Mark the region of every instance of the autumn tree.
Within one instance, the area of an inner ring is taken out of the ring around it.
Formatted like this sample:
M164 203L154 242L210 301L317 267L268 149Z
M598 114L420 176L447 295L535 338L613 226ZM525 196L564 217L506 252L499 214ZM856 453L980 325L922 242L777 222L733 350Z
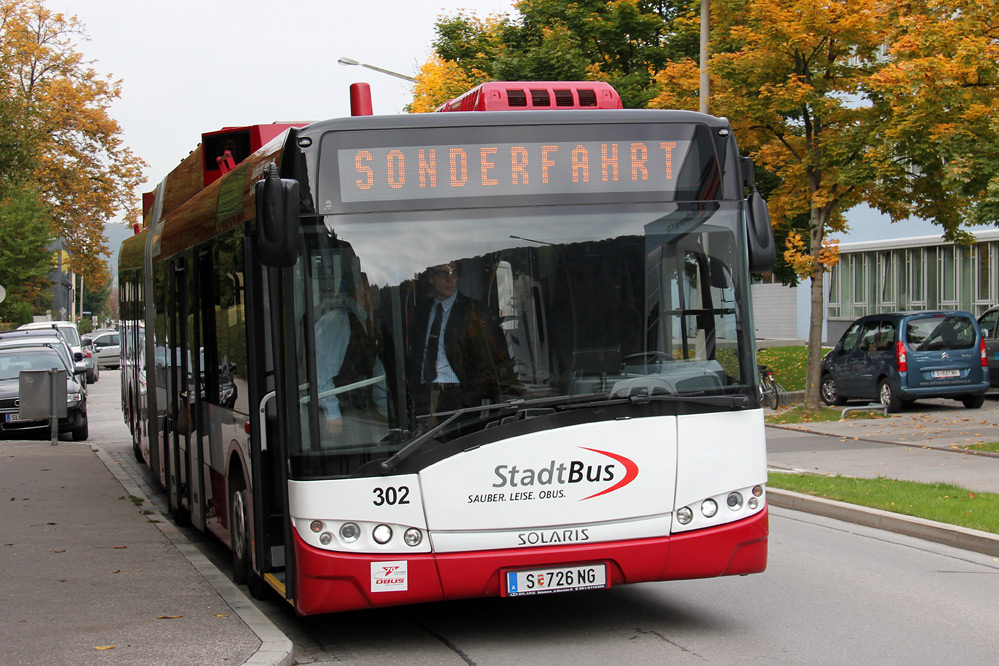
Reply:
M49 212L45 217L51 220L55 234L63 238L70 256L71 270L96 283L107 279L104 224L124 210L127 222L137 220L133 190L141 181L142 162L122 143L120 126L109 114L109 106L120 94L121 82L98 74L76 49L76 40L86 39L78 19L49 11L42 0L0 0L0 81L14 137L30 149L31 181Z
M845 230L844 212L864 200L877 198L878 181L871 179L869 147L879 141L887 127L884 106L866 101L869 77L883 66L879 58L888 33L884 4L875 0L715 0L712 4L710 112L730 118L742 145L750 148L756 161L779 177L780 183L770 194L771 214L778 225L805 213L808 217L808 237L789 233L784 257L811 281L806 404L818 408L824 275L837 258L828 246L829 233ZM658 78L663 91L651 106L693 108L698 82L696 61L678 61L665 68Z
M884 66L871 77L871 92L889 106L893 117L897 119L886 131L884 141L871 147L881 164L894 164L892 183L881 200L874 203L897 219L910 214L935 221L944 228L946 237L961 241L961 224L999 224L999 43L999 3L994 0L925 0L913 2L898 2L893 8Z
M445 60L434 53L421 67L416 77L417 81L413 88L413 100L407 107L407 111L414 113L432 112L443 103L460 95L484 80L485 78L475 78L467 73L454 62Z
M974 4L965 0L924 0L892 3L870 0L717 0L711 4L711 112L730 117L743 145L751 148L755 160L781 177L781 184L771 193L770 206L777 225L807 213L808 238L788 234L786 257L812 283L806 402L811 408L819 406L819 377L824 275L838 257L828 234L846 230L844 212L863 201L899 222L914 214L939 223L947 239L961 240L961 223L995 222L999 199L996 110L997 98L996 1ZM652 105L693 107L697 63L679 60L665 67L658 79L662 91Z

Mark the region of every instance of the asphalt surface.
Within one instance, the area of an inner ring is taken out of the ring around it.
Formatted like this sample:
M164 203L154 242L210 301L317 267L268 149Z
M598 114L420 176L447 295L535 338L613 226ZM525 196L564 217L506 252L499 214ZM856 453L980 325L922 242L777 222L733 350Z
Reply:
M106 371L91 392L89 441L77 443L62 439L54 447L46 436L31 440L0 440L0 472L2 551L6 575L0 607L0 638L3 664L272 664L286 666L292 664L292 644L267 618L164 517L142 491L146 481L134 478L108 451L119 451L131 441L117 406L117 373ZM768 460L772 470L955 483L975 492L999 492L999 455L967 452L960 447L999 440L999 400L991 397L981 410L967 410L953 401L923 401L893 417L767 428ZM768 499L771 503L999 555L998 536L769 489Z

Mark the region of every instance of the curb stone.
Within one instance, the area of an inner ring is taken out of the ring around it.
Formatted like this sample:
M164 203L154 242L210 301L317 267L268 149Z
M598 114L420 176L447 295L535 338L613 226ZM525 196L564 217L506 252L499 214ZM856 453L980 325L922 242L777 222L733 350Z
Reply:
M242 591L223 574L167 519L151 508L146 515L173 545L206 580L226 603L258 638L261 644L255 654L242 663L247 666L292 666L293 644L246 596ZM152 508L153 504L133 480L105 450L93 442L87 442L91 448L128 494L143 499L146 505Z
M892 532L991 556L999 557L999 535L986 532L861 506L768 487L766 492L769 503L775 506L823 516L843 521Z

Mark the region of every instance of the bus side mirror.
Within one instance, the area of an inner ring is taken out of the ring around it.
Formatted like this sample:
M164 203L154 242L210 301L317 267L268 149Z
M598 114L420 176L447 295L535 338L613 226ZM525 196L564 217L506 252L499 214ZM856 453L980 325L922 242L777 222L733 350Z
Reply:
M766 203L757 189L755 183L755 168L750 158L744 157L742 161L744 176L744 184L751 190L747 202L747 232L749 263L749 269L751 273L765 273L771 271L776 257L775 241L768 208Z
M297 240L300 226L299 211L299 183L294 180L280 178L277 168L272 164L265 171L264 178L255 184L255 197L257 216L257 246L262 264L272 267L292 267L297 259Z

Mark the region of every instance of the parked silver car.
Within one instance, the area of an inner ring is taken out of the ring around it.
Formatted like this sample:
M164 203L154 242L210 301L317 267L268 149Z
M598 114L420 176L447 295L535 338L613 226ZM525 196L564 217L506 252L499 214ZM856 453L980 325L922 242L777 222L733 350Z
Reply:
M83 354L83 359L87 369L86 380L88 384L97 382L99 378L99 368L92 352L83 346L76 324L70 321L42 321L21 325L17 330L26 330L52 328L58 330L65 338L73 352Z
M118 368L120 364L120 335L117 330L109 329L107 330L98 330L90 333L87 337L92 340L98 366L102 368Z

